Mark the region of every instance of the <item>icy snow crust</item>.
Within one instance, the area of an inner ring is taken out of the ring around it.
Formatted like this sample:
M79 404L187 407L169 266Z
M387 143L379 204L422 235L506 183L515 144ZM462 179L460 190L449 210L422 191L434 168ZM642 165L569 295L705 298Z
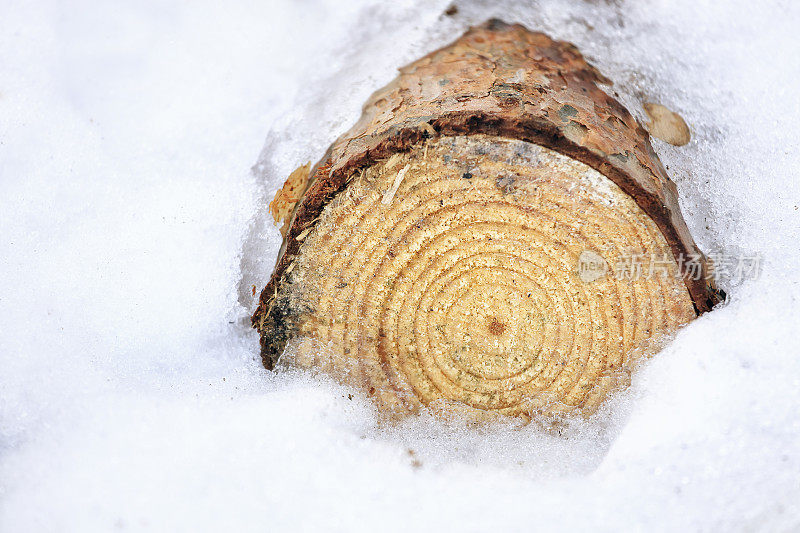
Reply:
M800 145L800 7L797 3L644 2L458 2L459 13L444 17L447 1L307 2L201 4L58 2L0 3L0 378L0 531L210 531L488 529L499 530L791 530L800 528L800 349L797 338L800 268ZM319 157L330 142L353 123L366 96L392 78L396 69L494 15L573 42L616 84L612 90L642 119L641 102L655 100L681 113L693 129L693 142L681 149L653 141L680 190L685 217L702 250L763 256L758 280L721 279L732 300L681 331L673 343L635 375L632 388L590 422L568 422L558 432L509 425L481 429L422 417L393 428L380 428L365 397L320 378L298 373L271 374L260 367L257 336L246 324L254 303L252 286L263 287L279 249L279 231L269 223L266 202L294 167Z

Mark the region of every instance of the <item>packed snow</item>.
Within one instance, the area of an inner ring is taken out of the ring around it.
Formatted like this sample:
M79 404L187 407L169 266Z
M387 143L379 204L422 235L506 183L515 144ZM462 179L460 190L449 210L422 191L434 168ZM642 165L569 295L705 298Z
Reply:
M790 2L630 1L456 2L457 13L445 15L450 0L253 2L5 2L0 3L0 488L0 531L64 531L497 530L800 530L800 258L800 4ZM266 204L294 167L319 158L329 143L354 122L367 95L393 78L396 68L458 37L467 27L494 16L571 41L615 84L612 89L643 122L642 102L654 100L680 113L692 127L693 142L680 148L653 141L679 188L686 220L703 251L760 258L760 275L743 278L721 273L730 301L692 323L634 376L632 387L589 421L571 421L557 432L511 424L478 428L422 416L388 428L378 423L367 398L316 375L266 372L260 365L257 335L247 325L255 303L251 286L263 287L275 260L281 236L268 217Z

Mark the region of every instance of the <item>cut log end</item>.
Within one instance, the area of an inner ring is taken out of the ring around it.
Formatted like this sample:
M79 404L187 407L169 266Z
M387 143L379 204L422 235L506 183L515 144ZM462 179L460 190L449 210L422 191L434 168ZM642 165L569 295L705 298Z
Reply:
M306 236L276 296L285 321L261 334L294 338L283 362L322 370L374 394L385 411L401 415L438 402L456 402L475 409L525 417L592 406L626 374L632 352L651 352L654 340L670 334L696 315L665 238L644 211L612 181L584 164L537 145L513 139L478 135L438 138L366 169L325 207L317 223ZM608 266L623 265L631 257L662 259L657 275L621 276ZM588 280L585 274L587 253L604 274Z
M642 129L628 111L599 88L609 81L583 59L574 47L518 26L492 21L401 70L398 78L369 98L360 122L333 144L307 180L305 172L295 174L272 211L282 220L290 220L276 270L263 293L252 323L260 332L265 366L281 364L317 369L365 390L389 416L403 416L425 407L447 413L455 411L482 419L506 414L529 419L543 414L592 413L610 390L624 383L638 358L654 353L679 327L719 302L719 294L708 279L709 266L691 238L678 206L677 193ZM695 276L686 276L677 262L696 260Z

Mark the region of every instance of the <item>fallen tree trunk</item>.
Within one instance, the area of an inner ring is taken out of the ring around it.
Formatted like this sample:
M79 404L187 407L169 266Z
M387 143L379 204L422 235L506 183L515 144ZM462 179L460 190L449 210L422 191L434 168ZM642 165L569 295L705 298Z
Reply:
M322 369L349 383L363 386L387 412L403 415L424 406L455 405L484 412L526 416L582 409L589 413L629 369L638 354L652 353L662 338L720 301L705 258L698 250L680 213L676 190L651 147L648 135L627 110L598 86L610 82L584 60L574 46L518 26L492 21L471 30L455 42L400 70L400 76L370 98L358 123L331 146L322 160L310 170L298 168L272 205L274 215L287 223L284 244L272 278L263 291L252 322L261 334L263 364L271 369L285 351L295 364Z

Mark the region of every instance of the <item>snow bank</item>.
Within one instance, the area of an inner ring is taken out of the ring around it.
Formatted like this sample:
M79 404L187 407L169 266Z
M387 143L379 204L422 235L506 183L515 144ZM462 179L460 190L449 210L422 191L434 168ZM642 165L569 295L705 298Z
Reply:
M491 529L790 530L800 528L800 312L800 210L800 66L799 7L782 3L642 2L458 2L459 13L444 17L447 2L309 2L199 4L58 2L0 5L0 369L0 531L21 531L366 529ZM358 394L309 375L268 373L259 366L256 335L245 325L253 303L251 285L263 286L276 255L280 235L266 220L265 203L291 169L321 155L326 146L355 120L368 93L393 78L395 69L493 15L575 42L615 84L614 91L642 117L640 102L652 99L680 112L693 128L694 141L682 149L654 143L679 186L686 220L702 249L730 254L761 254L763 271L757 280L722 279L732 301L693 323L635 377L633 387L591 422L569 424L559 433L530 428L467 429L421 418L390 429L377 427L368 402Z

